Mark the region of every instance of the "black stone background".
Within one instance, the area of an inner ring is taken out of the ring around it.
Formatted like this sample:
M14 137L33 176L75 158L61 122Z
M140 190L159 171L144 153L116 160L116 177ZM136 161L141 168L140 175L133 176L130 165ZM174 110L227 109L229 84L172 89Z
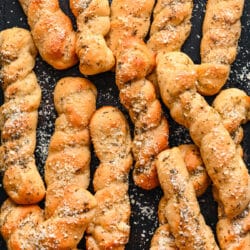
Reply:
M39 122L37 136L37 147L35 153L38 168L42 176L44 172L43 167L46 159L49 140L54 128L54 121L56 117L53 104L53 90L57 81L64 76L81 76L77 64L75 67L62 71L55 70L47 64L38 56L36 62L35 71L42 89L43 96L39 112ZM157 207L162 194L160 187L150 191L145 191L135 186L130 175L130 184L129 191L131 202L132 211L131 218L131 231L130 240L125 249L142 250L149 249L150 241L155 230L158 225L157 218ZM235 87L245 90L250 96L250 1L245 1L245 5L242 20L242 31L239 43L239 51L236 59L232 66L230 76L224 88ZM130 121L128 114L119 101L118 91L114 81L114 73L109 72L89 77L88 77L96 86L98 90L97 108L106 105L112 105L118 107L125 114L130 124L132 133L133 127ZM194 0L194 5L192 21L192 30L190 35L183 47L183 51L189 55L196 64L200 62L199 50L202 24L205 8L205 1L199 0ZM28 29L27 20L17 0L0 0L0 30L16 26ZM214 231L217 219L217 207L211 195L211 189L209 189L203 196L199 198L200 207L206 221ZM169 115L168 111L164 106L164 111L169 121L170 127L170 147L183 143L187 143L191 142L188 131L174 122ZM245 135L242 145L244 149L244 160L250 170L250 123L243 126ZM75 21L69 9L68 1L61 0L60 3L63 10L71 17L75 28ZM91 171L93 177L93 173L98 164L98 160L92 151ZM6 195L1 184L0 189L0 206L6 198ZM0 249L5 250L6 246L3 239L0 237ZM79 249L84 249L84 238L79 245ZM3 103L2 92L0 96L1 105ZM208 102L212 101L213 97L207 98ZM89 189L92 190L91 183Z

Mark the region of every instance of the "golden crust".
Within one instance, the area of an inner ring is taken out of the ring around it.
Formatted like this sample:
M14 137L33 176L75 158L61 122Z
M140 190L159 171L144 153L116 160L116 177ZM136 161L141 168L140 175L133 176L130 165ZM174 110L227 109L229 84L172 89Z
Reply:
M58 0L43 0L39 1L35 0L18 0L27 16L28 21L34 41L38 49L41 56L46 62L52 66L57 69L66 69L76 64L78 62L75 50L76 35L73 28L70 18L60 9Z
M105 37L109 31L110 27L110 9L108 0L94 0L90 1L76 0L70 0L70 6L73 13L76 18L77 24L76 52L80 60L79 70L82 74L87 75L92 75L104 72L112 69L115 64L115 60L112 51L108 47L105 40Z

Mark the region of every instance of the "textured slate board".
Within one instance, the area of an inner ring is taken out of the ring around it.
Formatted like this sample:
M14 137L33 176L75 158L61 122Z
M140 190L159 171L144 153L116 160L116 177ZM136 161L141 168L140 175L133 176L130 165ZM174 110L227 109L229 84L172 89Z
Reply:
M53 104L53 92L56 82L61 78L65 76L81 76L77 66L64 71L57 71L37 57L35 71L42 89L42 102L39 111L39 122L37 136L36 159L39 170L42 176L44 172L43 168L47 155L47 150L49 141L54 128L54 122L56 115ZM145 191L135 186L130 177L130 186L129 191L132 209L131 224L131 231L130 242L125 249L142 250L149 249L150 241L155 230L158 225L157 216L157 206L162 194L161 188L157 188L151 191ZM242 21L242 31L239 43L239 51L236 60L232 66L231 73L225 88L232 87L237 87L246 91L250 96L250 2L246 0ZM88 78L96 85L98 91L97 108L106 105L114 105L123 111L133 129L128 114L119 101L118 91L114 81L114 73L108 72ZM204 16L205 5L205 1L194 0L192 23L193 24L191 34L183 47L183 51L187 53L192 58L195 63L200 63L199 51L202 21ZM28 29L27 20L17 0L0 0L0 30L16 26ZM202 212L205 217L207 223L214 229L217 221L217 211L216 204L213 200L210 188L199 200ZM169 121L170 127L170 146L175 146L184 143L189 143L191 140L187 131L172 120L167 109L163 109ZM244 149L244 160L250 170L250 123L244 125L245 136L242 145ZM69 10L68 1L61 1L61 6L66 13L70 15L75 27L75 22ZM93 152L92 154L91 171L93 175L98 162ZM0 205L7 198L1 184L0 189ZM6 246L2 238L0 238L0 249L5 250ZM84 239L79 245L79 249L84 249ZM3 101L1 92L0 98L1 104ZM209 103L213 98L208 98ZM91 184L89 189L92 190Z

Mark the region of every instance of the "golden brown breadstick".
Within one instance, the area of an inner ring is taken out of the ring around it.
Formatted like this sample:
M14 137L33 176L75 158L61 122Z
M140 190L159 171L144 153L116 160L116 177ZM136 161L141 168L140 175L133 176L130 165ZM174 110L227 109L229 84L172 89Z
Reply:
M162 108L159 100L157 99L155 89L153 84L145 78L154 66L154 55L147 47L145 43L140 39L132 37L124 41L121 46L117 55L116 76L116 83L120 91L120 100L121 102L129 112L131 119L135 126L132 152L136 161L133 174L134 182L139 186L145 189L152 189L159 185L155 165L155 159L157 154L168 147L168 123L163 114Z
M225 127L230 133L234 138L234 139L238 145L243 138L243 130L240 124L243 124L250 120L250 97L242 90L235 88L230 88L221 91L214 100L212 104L214 108L221 116Z
M121 43L129 37L134 36L138 38L143 40L146 36L149 30L150 22L151 15L155 1L153 0L113 0L111 4L111 16L110 31L107 37L107 42L113 53L116 56L119 50Z
M210 180L207 174L199 152L198 147L193 144L183 144L178 146L182 159L183 157L184 162L189 174L190 181L193 185L196 195L196 196L200 196L205 192L207 188L210 183ZM168 200L163 196L160 201L158 207L158 214L159 226L156 230L151 240L150 250L158 250L163 248L166 249L178 249L175 243L175 237L171 234L169 226L167 219L165 215L165 209L167 205Z
M97 110L93 116L90 123L90 132L95 152L100 161L100 164L95 172L93 181L94 189L96 192L95 196L98 204L96 213L94 218L87 229L86 244L87 249L125 249L125 246L129 239L130 227L130 215L131 211L130 207L130 203L128 195L128 175L133 161L131 151L131 138L128 124L123 114L116 108L110 106L106 106Z
M165 150L158 155L156 164L157 166L157 171L159 178L160 184L167 202L165 209L165 216L168 222L170 231L174 235L176 246L180 249L219 249L217 245L211 229L207 226L203 217L200 212L200 210L193 185L191 181L179 148L175 147L174 148Z
M38 116L38 108L40 104L41 96L41 90L33 69L37 52L32 39L31 34L27 30L19 28L4 29L0 34L0 63L1 67L0 71L2 87L4 92L4 103L0 109L0 118L1 142L0 153L1 157L0 164L1 169L4 173L3 184L6 191L13 201L20 204L33 204L42 200L45 194L45 189L43 181L36 167L34 154L36 143L36 131Z
M115 60L112 51L108 47L104 38L109 31L110 27L110 9L108 0L94 0L90 1L86 0L70 0L70 6L73 13L76 18L78 31L77 32L76 48L76 52L79 58L80 62L79 68L82 74L87 75L92 75L104 72L112 69L115 64Z
M49 151L45 166L45 180L47 185L45 215L47 219L53 214L58 204L64 196L65 187L77 184L86 189L89 185L90 179L90 167L89 167L91 155L90 154L90 137L88 127L89 121L95 110L96 106L96 89L93 84L86 79L78 77L66 77L59 80L55 88L54 97L55 107L59 116L55 123L55 131L51 139L49 147Z
M243 211L246 207L250 200L249 179L248 171L244 162L228 132L224 126L220 116L205 100L201 95L197 93L195 85L197 77L192 61L188 56L180 52L171 52L159 57L157 55L157 74L161 95L164 102L169 109L172 116L176 121L188 128L191 136L196 145L200 148L201 155L209 175L218 192L219 199L223 205L226 215L230 218L234 217Z
M75 50L76 35L73 28L70 18L66 15L64 13L60 8L58 0L19 0L19 4L20 3L27 17L27 18L35 44L38 49L41 56L46 62L52 66L57 69L65 69L71 67L77 63L77 58Z
M201 93L211 95L218 93L221 88L225 84L229 74L230 66L236 58L237 52L238 42L241 32L241 24L240 19L242 15L244 3L244 0L208 0L207 2L205 16L203 24L203 33L200 50L201 56L201 61L203 65L201 71L205 69L211 71L218 71L222 73L221 81L209 81L200 79L197 86L201 91Z
M157 2L153 12L153 21L151 25L150 32L150 37L147 43L150 49L151 49L157 53L162 50L167 51L173 51L180 50L185 41L189 35L191 28L191 24L190 20L192 15L193 4L192 0L179 1L167 0L161 0Z

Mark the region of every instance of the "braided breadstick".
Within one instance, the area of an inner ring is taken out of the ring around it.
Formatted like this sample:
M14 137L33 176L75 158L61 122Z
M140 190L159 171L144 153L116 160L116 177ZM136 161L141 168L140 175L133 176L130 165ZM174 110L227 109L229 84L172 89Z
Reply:
M222 77L222 81L218 81L215 83L212 81L209 82L200 80L197 88L201 88L201 93L212 95L218 93L227 80L230 70L230 66L236 58L237 52L238 40L240 36L241 30L241 26L240 19L242 15L244 3L244 0L208 0L207 2L205 16L203 24L203 36L201 42L201 61L203 65L201 71L203 71L205 66L205 72L209 67L212 72L214 67L219 68L225 76Z
M153 84L145 78L151 70L154 65L154 56L143 41L139 39L131 37L124 41L117 56L116 75L116 83L120 91L120 100L129 112L131 119L135 126L134 133L133 146L132 150L136 162L133 174L134 182L139 186L145 189L151 189L159 185L155 165L155 158L158 153L167 148L168 144L168 124L166 119L163 114L160 102L157 98Z
M110 31L107 37L107 42L113 53L116 56L119 50L121 43L129 37L134 36L138 38L143 40L146 36L148 32L150 24L151 12L152 12L155 1L151 0L113 0L111 4L111 16Z
M171 52L159 57L157 55L157 74L161 95L164 102L169 109L172 116L177 122L188 128L191 136L196 145L200 148L201 155L209 175L214 185L218 191L218 197L222 204L226 215L231 218L242 212L246 207L250 200L249 185L250 185L248 171L229 133L225 128L219 114L211 107L210 107L202 96L196 92L195 84L197 77L193 64L190 58L181 52Z
M178 146L182 158L183 158L184 162L189 174L189 180L192 184L195 190L196 196L202 195L206 190L210 182L209 178L207 174L198 149L196 145L190 144L183 144ZM168 200L163 196L159 202L158 211L159 226L156 230L152 238L151 243L150 250L167 249L178 249L175 243L175 238L171 233L169 225L166 216L165 210L167 206Z
M235 88L230 88L221 91L214 100L212 104L214 108L220 115L222 117L223 123L225 127L235 139L234 140L239 144L243 138L243 130L240 125L245 123L250 120L250 97L243 91L239 89Z
M76 18L78 30L77 35L76 48L76 52L80 60L80 64L79 67L82 74L91 75L96 74L107 71L113 68L115 61L114 57L111 51L108 47L104 38L109 31L110 27L110 9L108 0L94 0L90 1L76 0L70 0L70 6L73 13Z
M37 47L42 58L48 63L57 69L65 69L71 67L77 63L77 57L75 51L75 44L76 36L72 26L71 20L64 13L60 8L58 0L19 0L20 3L27 17L28 21L34 41Z
M185 41L189 35L191 28L191 24L190 20L192 15L193 4L192 0L179 1L167 0L161 0L157 1L154 11L153 21L150 30L150 37L147 43L150 49L151 49L157 53L162 50L167 51L171 51L180 50Z
M130 228L129 222L130 216L130 204L128 194L128 175L133 161L131 153L131 141L129 128L126 120L122 113L117 108L106 106L108 107L103 107L96 111L91 120L90 127L91 136L96 154L100 161L100 164L95 173L93 181L94 189L96 192L95 196L97 200L98 205L95 217L87 229L87 239L86 243L87 249L124 249L129 238Z
M174 235L176 246L180 249L219 249L216 243L211 229L207 226L203 217L200 212L199 204L196 198L195 191L192 183L189 178L189 175L180 151L176 146L174 148L162 151L158 156L157 161L157 170L160 183L164 193L164 196L167 200L167 202L164 213L169 225L170 231Z
M32 70L35 64L36 50L29 31L19 28L6 29L0 33L0 57L1 71L0 71L2 87L4 92L4 103L0 109L0 113L1 145L0 149L1 157L0 163L1 169L4 173L3 184L6 191L13 201L20 204L31 204L36 203L42 200L45 194L45 189L43 181L38 171L35 163L34 152L36 144L36 131L38 116L38 108L40 104L41 96L41 90L34 73Z
M95 87L86 79L75 77L65 77L58 82L55 89L54 98L55 106L59 116L55 123L55 131L51 139L48 157L45 166L45 179L47 186L46 204L45 213L46 218L49 218L54 212L59 203L64 196L65 188L72 185L77 184L86 189L88 187L90 179L90 171L89 167L91 155L89 146L90 142L90 138L88 128L89 121L95 110L97 92Z

